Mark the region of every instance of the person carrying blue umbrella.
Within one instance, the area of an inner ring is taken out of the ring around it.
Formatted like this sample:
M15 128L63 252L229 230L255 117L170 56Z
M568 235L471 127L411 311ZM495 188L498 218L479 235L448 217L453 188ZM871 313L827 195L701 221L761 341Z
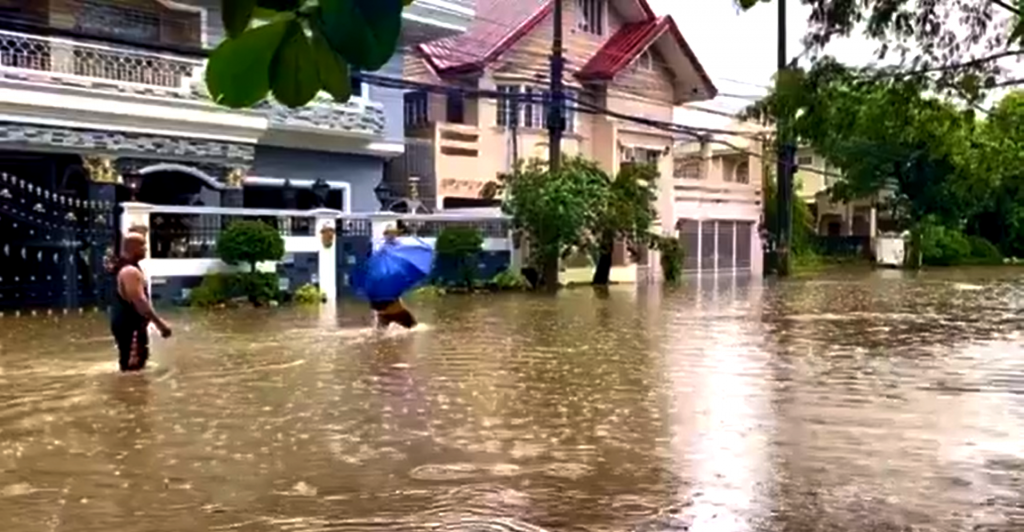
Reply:
M428 277L433 267L434 253L433 247L421 239L414 237L400 237L398 229L390 228L384 232L384 239L371 253L370 257L352 273L351 283L357 294L368 300L370 307L374 311L378 328L385 329L394 322L410 330L418 324L417 320L401 301L401 296Z

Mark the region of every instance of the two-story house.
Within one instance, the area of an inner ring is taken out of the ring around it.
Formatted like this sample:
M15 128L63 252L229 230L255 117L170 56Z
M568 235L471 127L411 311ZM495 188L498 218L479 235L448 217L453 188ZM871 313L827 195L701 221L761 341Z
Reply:
M275 209L306 209L321 206L348 212L373 212L381 209L375 190L383 179L385 161L404 153L403 90L369 86L354 72L354 97L342 104L322 95L305 107L292 110L269 99L249 110L232 110L215 105L209 98L204 83L205 54L223 39L219 0L64 0L46 1L0 0L0 269L0 292L36 275L48 242L67 241L62 230L84 235L83 220L116 219L116 203L130 198L148 204ZM404 10L401 49L463 33L475 18L474 0L418 0ZM176 224L172 216L152 218L151 247L154 258L174 248L158 241L159 224ZM399 51L381 73L400 77L405 59ZM90 213L67 211L70 207L95 211Z
M410 176L419 179L422 200L439 209L486 205L490 202L480 196L486 185L512 168L516 160L548 157L544 96L548 90L553 1L563 1L563 27L568 105L563 152L592 158L613 175L623 163L641 161L657 163L663 176L658 208L663 227L672 225L672 132L583 110L576 102L619 113L671 123L675 105L713 98L717 91L671 17L657 17L645 0L481 0L477 7L479 15L465 34L421 45L406 56L405 78L419 82L452 87L449 94L415 90L405 95L407 151L389 176L395 189L404 189ZM462 89L494 91L510 95L506 98L467 98ZM516 95L538 95L531 100L517 99Z
M674 151L674 205L677 221L675 228L682 239L685 251L684 271L696 273L749 273L759 276L763 268L763 259L760 226L763 221L763 202L762 179L764 161L761 156L764 146L761 128L748 123L734 122L727 129L748 133L741 135L715 135L706 142L695 141L691 138L682 138Z

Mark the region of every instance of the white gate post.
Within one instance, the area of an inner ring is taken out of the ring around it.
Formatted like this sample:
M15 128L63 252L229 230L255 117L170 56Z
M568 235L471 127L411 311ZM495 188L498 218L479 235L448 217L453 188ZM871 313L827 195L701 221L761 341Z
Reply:
M334 230L335 234L330 247L325 246L321 239L318 255L318 282L320 290L325 296L328 303L332 305L336 302L338 290L337 279L337 251L335 246L339 245L337 241L336 226L336 221L342 212L330 209L317 209L311 212L315 218L315 235L319 240L325 230Z

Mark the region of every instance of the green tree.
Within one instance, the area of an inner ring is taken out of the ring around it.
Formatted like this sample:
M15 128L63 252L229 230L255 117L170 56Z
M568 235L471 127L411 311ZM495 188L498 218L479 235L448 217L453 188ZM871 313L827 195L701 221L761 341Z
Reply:
M808 71L793 71L778 89L748 110L748 115L772 121L782 111L797 117L791 122L796 138L812 147L843 173L831 190L834 199L844 201L872 196L880 191L886 191L887 205L894 217L906 227L930 214L951 225L979 207L977 176L963 171L961 160L970 147L974 131L974 113L961 110L946 102L922 95L922 86L917 81L864 76L864 69L850 69L827 57Z
M558 287L559 260L568 249L590 239L590 230L598 225L598 217L604 212L609 200L609 177L595 163L577 156L564 159L558 172L551 171L546 162L536 159L518 165L514 172L499 177L499 192L504 194L502 208L512 219L513 227L525 233L532 258L540 267L541 286L551 289Z
M401 29L403 7L411 4L413 0L221 0L222 21L228 37L211 53L206 70L206 84L212 98L218 103L231 108L249 108L272 94L277 101L292 108L305 105L323 90L342 103L351 97L350 66L365 71L377 71L391 58L396 49Z
M587 232L597 238L595 242L598 258L592 281L593 285L605 285L609 283L615 242L619 240L625 241L630 248L650 247L654 242L650 229L657 216L655 205L659 172L654 164L623 165L614 179L609 179L607 186L607 200L602 211L594 218L595 225Z
M900 57L900 66L876 73L887 75L924 74L931 85L970 99L977 99L985 89L1019 81L1009 79L1008 61L1022 54L1021 45L1024 41L1024 25L1020 19L1024 3L1019 0L932 0L925 2L910 0L800 0L810 10L804 42L813 51L820 51L834 39L851 36L856 30L869 39L880 42L875 55L883 60L893 55ZM744 9L749 9L772 0L733 0Z
M225 262L232 265L247 264L250 272L255 273L258 262L275 261L280 261L284 254L284 241L277 229L261 221L253 220L242 220L233 222L219 236L217 243L217 254Z

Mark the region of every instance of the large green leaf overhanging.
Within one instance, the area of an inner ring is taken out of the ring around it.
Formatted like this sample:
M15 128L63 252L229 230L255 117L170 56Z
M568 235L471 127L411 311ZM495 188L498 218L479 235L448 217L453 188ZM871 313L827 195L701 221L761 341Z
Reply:
M321 0L319 22L324 36L333 49L346 59L349 64L363 70L374 71L385 65L395 52L401 29L401 13L404 6L403 0Z
M270 72L271 64L286 33L293 21L289 20L282 20L241 33L237 38L226 38L211 54L206 72L207 89L215 102L233 108L243 108L250 107L263 100L267 95L271 87Z
M266 98L271 91L279 102L291 107L305 105L324 89L337 101L344 102L351 96L350 66L369 71L377 70L387 63L396 51L401 31L403 7L413 4L413 0L221 0L222 21L227 37L211 54L206 70L206 83L212 98L219 104L233 108L251 107Z

